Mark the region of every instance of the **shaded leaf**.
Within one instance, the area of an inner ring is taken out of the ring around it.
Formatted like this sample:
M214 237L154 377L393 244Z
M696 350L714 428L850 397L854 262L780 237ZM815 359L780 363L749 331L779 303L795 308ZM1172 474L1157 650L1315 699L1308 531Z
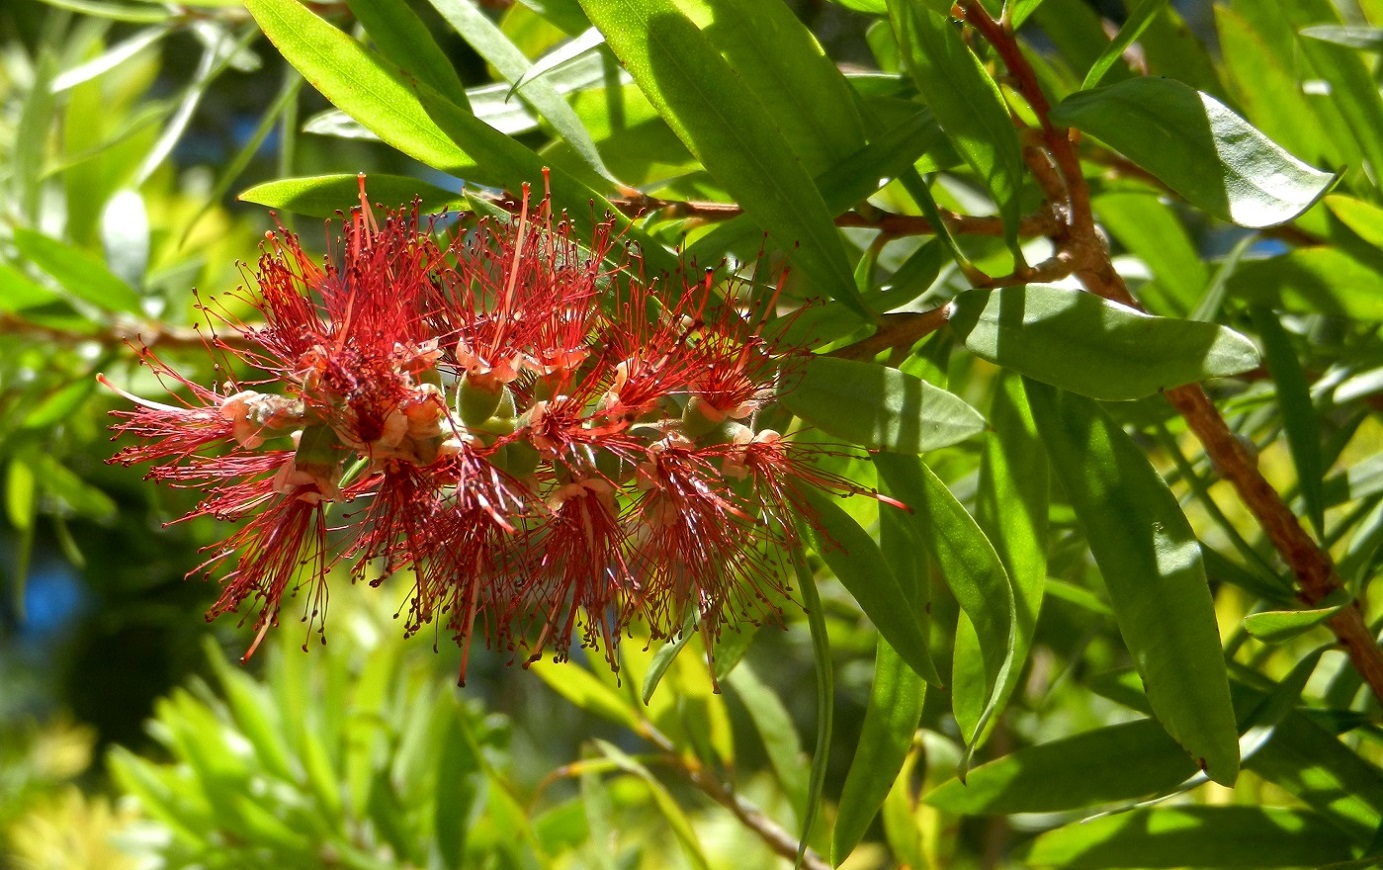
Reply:
M890 645L919 676L934 673L929 654L923 616L916 612L914 602L904 591L873 539L832 498L810 488L805 494L814 514L814 524L807 524L807 531L818 553L853 597Z
M1353 854L1328 822L1314 812L1292 809L1239 806L1188 806L1137 811L1064 827L1039 836L1021 856L1025 862L1036 865L1076 868L1265 867L1314 866L1350 859Z
M1022 214L1021 191L1025 170L1018 138L999 88L944 15L929 14L919 4L902 0L889 0L890 19L905 64L926 101L963 158L983 180L997 203L1010 246L1016 249L1018 224Z
M980 414L959 398L916 377L886 366L816 355L803 365L799 377L785 387L779 398L785 407L822 431L867 448L914 454L954 444L984 430L984 421Z
M832 862L838 864L858 845L894 783L912 745L912 739L920 719L925 698L926 683L905 665L884 639L878 641L873 680L859 740L841 793L831 847Z
M864 315L840 235L807 170L795 159L782 159L792 151L756 95L743 82L705 35L669 0L582 0L582 7L663 118L697 158L759 225L770 232L795 265L824 291Z
M1037 284L993 290L973 290L960 294L950 304L949 321L971 352L998 365L1079 394L1105 400L1133 400L1167 388L1212 377L1225 377L1254 369L1260 361L1251 341L1227 328L1215 324L1151 316L1079 290Z
M1156 717L1216 782L1232 785L1238 773L1238 738L1215 616L1199 545L1172 492L1135 443L1092 401L1028 380L1025 384L1034 419L1057 476L1070 501L1103 578L1117 622L1145 686Z
M1169 789L1196 771L1196 765L1157 721L1144 718L1022 748L971 770L964 781L950 780L926 795L925 802L948 812L970 815L1068 811L1136 798Z
M873 460L890 491L911 508L916 534L974 627L985 677L979 688L979 699L955 700L958 707L964 703L980 711L963 735L967 745L962 764L962 776L985 725L1000 701L996 687L1006 679L1012 665L1015 624L1014 599L1010 581L997 554L979 526L935 473L916 457L878 453ZM960 686L952 687L959 694Z

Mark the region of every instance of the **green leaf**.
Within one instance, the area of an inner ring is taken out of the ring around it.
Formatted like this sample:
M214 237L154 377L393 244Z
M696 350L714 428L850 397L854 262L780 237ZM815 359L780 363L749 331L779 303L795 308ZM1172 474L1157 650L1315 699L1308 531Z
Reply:
M1044 284L963 292L950 303L949 321L971 352L991 362L1073 392L1103 400L1130 400L1145 397L1161 390L1207 378L1228 376L1255 369L1260 361L1251 341L1227 328L1215 324L1151 316L1082 291Z
M1273 738L1247 761L1247 768L1301 799L1307 805L1327 816L1349 836L1362 843L1373 836L1383 817L1383 771L1346 746L1338 737L1299 712L1287 714L1274 731Z
M971 770L966 780L952 779L926 795L924 802L948 812L967 815L988 815L1069 811L1137 798L1170 789L1195 772L1196 766L1156 720L1140 719L1022 748Z
M1063 827L1039 836L1020 858L1025 864L1075 868L1166 868L1191 866L1201 868L1237 867L1248 868L1319 866L1353 857L1350 849L1331 824L1314 812L1292 809L1239 806L1189 806L1136 811Z
M989 539L1011 581L1014 600L1013 660L996 688L995 709L1002 710L1015 690L1032 644L1047 579L1047 547L1049 484L1049 469L1019 377L1007 372L998 379L990 413L992 432L985 442L980 466L975 513L977 523ZM970 684L983 680L982 659L973 625L963 614L964 630L958 627L953 668L956 702L961 698L960 682L967 671ZM978 704L956 711L963 733L970 733L982 717L982 708ZM982 743L999 719L992 717L975 742Z
M1360 26L1330 25L1315 25L1301 29L1300 34L1304 37L1349 48L1376 53L1383 52L1383 28Z
M806 808L802 820L802 831L798 846L795 864L801 866L813 827L819 815L828 767L834 724L835 695L833 666L825 614L817 587L802 550L794 548L790 555L803 599L811 637L816 685L816 736L808 784Z
M878 641L873 680L860 736L840 797L831 848L832 863L838 865L858 845L894 783L910 749L920 719L925 698L926 683L912 671L881 637Z
M1272 311L1256 306L1251 309L1252 321L1263 344L1268 369L1275 385L1280 415L1297 475L1298 489L1306 509L1307 516L1319 537L1325 535L1324 504L1322 485L1325 470L1321 447L1320 422L1310 394L1310 385L1286 330Z
M959 398L916 377L886 366L816 355L804 364L798 378L784 387L779 399L785 407L807 422L829 434L867 448L915 454L954 444L984 430L984 421L980 414Z
M1242 261L1227 283L1228 295L1249 303L1297 313L1318 313L1367 321L1383 320L1383 273L1373 266L1334 246L1314 246L1295 250L1275 257Z
M1237 733L1215 616L1199 545L1172 492L1135 443L1093 401L1028 380L1024 382L1038 431L1104 579L1115 617L1158 719L1215 782L1232 786L1239 768Z
M328 218L348 210L359 202L359 176L351 174L333 174L308 177L282 179L253 186L239 194L238 200L310 216ZM388 207L407 206L416 196L420 201L420 206L424 212L438 212L465 201L459 192L450 192L414 178L393 175L371 174L366 177L366 189L371 201Z
M1165 4L1167 0L1140 0L1129 9L1127 16L1113 40L1108 44L1088 71L1081 85L1081 90L1088 90L1098 85L1108 71L1123 55L1130 45L1134 43L1153 20Z
M0 263L0 311L15 313L38 307L63 304L61 296L57 293L31 279L16 268L4 263Z
M1324 106L1312 104L1312 99L1302 92L1295 51L1281 52L1242 15L1244 11L1217 4L1214 8L1216 30L1220 38L1225 76L1234 88L1236 104L1248 120L1290 152L1314 161L1336 166L1361 163L1359 150L1351 140L1343 122L1339 120L1340 134L1333 135Z
M465 87L448 57L440 48L427 27L405 0L347 0L350 9L380 54L394 65L399 72L424 82L459 106L468 107Z
M38 221L42 183L56 101L51 85L57 71L57 58L51 50L42 49L33 68L33 79L23 91L16 91L12 98L17 99L23 94L23 102L16 129L10 138L9 171L10 193L18 214L36 226Z
M71 295L107 311L127 313L142 317L143 313L140 296L134 289L115 275L97 258L87 252L23 227L14 229L14 243L23 257L53 277Z
M1071 94L1054 109L1050 118L1056 123L1077 128L1105 142L1168 185L1194 205L1219 218L1252 228L1272 226L1292 219L1304 212L1335 183L1337 176L1302 163L1217 100L1175 80L1155 77L1138 77L1109 86Z
M798 818L804 818L808 804L809 770L803 763L804 755L797 731L790 714L774 691L761 680L747 663L742 663L727 676L726 682L740 698L764 746L769 762Z
M915 601L906 594L873 539L832 498L814 489L807 489L805 495L814 515L813 522L804 524L816 550L891 646L920 677L935 672L930 659L925 629L925 615L917 612Z
M619 692L602 682L585 669L537 661L529 665L530 671L535 673L552 689L577 707L602 717L637 732L641 726L640 715Z
M1015 622L1014 596L1010 580L995 550L979 526L935 473L916 457L880 453L873 460L889 490L911 508L915 530L924 550L933 560L974 628L985 675L976 698L954 701L955 706L980 710L962 735L967 745L962 764L962 773L1000 699L996 687L1008 677L1013 661Z
M931 14L910 0L889 0L890 20L907 69L959 153L984 182L996 201L1010 247L1016 251L1018 226L1022 214L1021 191L1026 169L1017 135L999 88L944 15Z
M456 175L474 177L477 163L442 131L423 108L415 91L407 85L401 75L382 62L379 57L310 11L297 0L247 0L245 5L268 37L288 61L331 102L398 150L428 165Z
M1346 591L1338 590L1321 603L1327 606L1312 609L1279 611L1264 611L1248 615L1244 619L1244 628L1250 635L1266 643L1281 643L1292 639L1321 624L1352 603L1352 599Z
M793 152L757 96L720 55L711 40L684 15L671 0L582 0L583 9L606 37L606 41L672 129L711 174L761 227L768 231L802 273L822 290L864 315L845 250L831 215L802 163L787 157Z
M522 81L533 65L499 28L469 0L430 0L433 6L452 27L511 85ZM614 178L606 167L589 133L577 115L551 81L540 77L528 78L517 92L522 100L530 105L550 123L561 139L579 155L585 163L613 184ZM452 103L464 108L467 103L451 99ZM450 99L447 91L437 89L439 94Z
M1383 164L1383 99L1372 73L1356 50L1303 35L1295 40L1295 46L1314 73L1329 83L1330 103L1340 114L1367 161L1375 170ZM1277 11L1277 17L1289 26L1305 29L1319 26L1331 19L1338 21L1338 14L1328 0L1285 0Z

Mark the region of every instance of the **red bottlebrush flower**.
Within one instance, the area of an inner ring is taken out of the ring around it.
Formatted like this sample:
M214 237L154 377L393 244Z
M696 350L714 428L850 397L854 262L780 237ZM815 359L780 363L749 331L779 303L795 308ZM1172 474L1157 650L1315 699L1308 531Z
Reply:
M116 461L153 461L150 477L205 493L192 515L241 522L202 566L227 570L212 617L257 602L255 649L289 594L308 586L305 618L314 625L327 606L327 574L340 561L376 584L400 572L414 576L405 631L444 619L462 649L462 680L473 635L532 660L547 652L563 659L573 643L602 648L614 667L619 636L639 621L657 638L676 634L693 618L712 635L726 622L777 612L773 595L783 593L782 547L799 545L794 524L807 508L807 487L848 494L858 488L812 464L821 446L797 443L757 424L759 410L772 401L783 370L804 356L765 335L778 293L756 300L737 282L718 296L712 273L676 292L643 278L632 255L609 265L617 240L613 222L601 223L589 243L578 244L546 196L532 204L527 187L513 221L481 221L477 229L440 244L416 208L376 216L362 195L330 255L318 264L282 229L269 234L246 295L264 321L256 325L213 313L232 335L208 340L228 371L249 371L220 390L195 384L146 351L142 361L183 398L178 406L125 396L140 407L118 413L117 431L142 440L116 454Z

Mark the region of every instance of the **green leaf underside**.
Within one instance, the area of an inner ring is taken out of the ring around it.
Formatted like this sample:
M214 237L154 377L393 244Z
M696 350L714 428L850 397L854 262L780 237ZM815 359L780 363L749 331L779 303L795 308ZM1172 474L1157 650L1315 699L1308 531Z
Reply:
M1196 765L1156 720L1144 719L1098 729L1022 749L971 770L965 781L949 780L924 797L926 803L952 813L972 815L1067 811L1138 798L1172 788L1197 771Z
M1056 475L1070 500L1109 594L1110 605L1158 720L1217 783L1233 785L1239 766L1238 738L1215 616L1199 545L1174 496L1140 449L1093 401L1027 379L1025 385L1035 421Z
M1021 858L1030 865L1053 866L1070 868L1275 867L1321 866L1353 857L1347 842L1340 837L1337 829L1320 815L1306 810L1236 806L1190 806L1144 810L1104 817L1079 825L1070 825L1040 836Z
M994 290L973 290L961 294L952 302L949 321L971 352L993 363L1072 392L1103 400L1134 400L1168 388L1212 377L1225 377L1257 368L1260 357L1251 341L1225 327L1207 323L1151 316L1079 290L1035 284Z
M817 551L890 645L920 677L935 672L928 653L924 614L917 611L916 604L905 592L873 539L832 498L813 489L808 489L805 493L819 531L808 524L807 530ZM897 510L885 505L883 510Z
M238 200L315 217L331 217L345 211L358 201L358 176L350 174L333 174L318 176L284 179L253 186L239 194ZM465 200L460 192L450 192L414 178L371 173L366 177L366 188L370 201L390 208L408 205L417 197L424 212L438 212L461 205Z
M984 430L984 417L958 397L916 377L886 366L816 355L804 363L798 376L786 385L779 399L786 408L809 424L829 434L867 448L914 454L955 444Z
M581 0L583 9L651 102L692 153L762 227L773 231L775 241L802 272L816 282L821 290L849 305L856 313L864 314L843 244L831 215L807 172L772 122L758 97L748 88L703 33L669 0Z
M1252 228L1274 226L1299 216L1333 185L1337 176L1302 163L1217 100L1173 79L1145 76L1070 95L1052 111L1053 122L1077 128L1100 139L1161 180L1194 205L1219 218Z

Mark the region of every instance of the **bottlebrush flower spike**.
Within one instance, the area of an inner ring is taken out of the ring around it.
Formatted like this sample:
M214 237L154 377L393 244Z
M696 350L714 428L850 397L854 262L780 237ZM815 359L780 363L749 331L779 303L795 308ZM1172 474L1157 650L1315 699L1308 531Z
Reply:
M146 349L140 359L178 398L178 404L150 403L100 380L136 404L112 428L138 441L118 451L113 461L154 463L149 477L204 491L203 501L189 514L243 523L221 543L208 548L207 569L228 565L212 617L257 602L255 649L289 595L305 586L304 618L312 627L325 618L328 573L341 561L375 585L399 572L413 575L406 631L444 618L462 648L462 681L473 635L532 660L548 651L561 659L575 643L602 648L614 667L619 636L637 621L656 637L673 636L693 620L713 635L724 622L765 618L782 583L782 548L798 545L794 522L811 513L803 493L810 487L846 495L859 489L813 464L820 445L792 441L757 422L786 368L805 359L805 351L782 346L766 334L778 294L751 299L741 283L719 296L713 272L680 287L643 278L637 258L620 250L613 220L598 224L592 239L579 243L545 196L533 203L526 186L515 218L489 220L442 243L417 208L375 214L361 179L360 199L324 261L316 262L286 230L272 231L240 297L258 310L259 322L245 323L222 308L202 307L218 324L207 344L232 380L215 388L195 383Z

